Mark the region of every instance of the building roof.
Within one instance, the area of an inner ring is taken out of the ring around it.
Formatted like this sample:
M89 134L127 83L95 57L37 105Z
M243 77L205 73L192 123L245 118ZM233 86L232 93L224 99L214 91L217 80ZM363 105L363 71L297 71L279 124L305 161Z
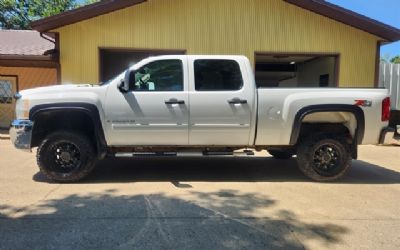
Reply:
M324 0L282 0L284 1L297 6L351 26L369 33L373 34L386 40L392 42L400 40L400 30L396 28L359 14L349 10L327 2ZM85 6L56 15L39 20L31 23L32 28L40 32L44 32L78 22L125 8L144 2L148 0L103 0L96 3Z
M46 51L50 51L55 49L54 39L50 37L47 38L54 41L53 42L41 37L40 33L36 31L18 30L0 30L0 56L44 56Z

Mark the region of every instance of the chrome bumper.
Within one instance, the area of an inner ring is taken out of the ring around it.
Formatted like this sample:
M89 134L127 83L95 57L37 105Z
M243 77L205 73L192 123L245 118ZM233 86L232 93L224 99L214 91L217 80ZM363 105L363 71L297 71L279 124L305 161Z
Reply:
M15 147L22 150L31 151L31 146L32 132L34 123L32 121L28 120L14 120L11 125L10 132L10 138Z

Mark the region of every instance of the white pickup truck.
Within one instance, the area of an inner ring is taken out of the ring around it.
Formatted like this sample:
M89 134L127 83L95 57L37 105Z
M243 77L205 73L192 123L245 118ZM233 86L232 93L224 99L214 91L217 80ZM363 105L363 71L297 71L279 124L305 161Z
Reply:
M266 150L277 159L288 159L296 154L299 167L305 175L316 181L333 181L343 176L351 165L352 159L357 157L357 147L361 144L377 144L383 141L386 134L390 112L390 99L387 90L381 89L290 88L257 88L252 68L248 58L241 56L179 56L152 57L143 60L109 82L101 85L63 85L26 90L16 95L16 119L12 124L10 132L12 141L17 148L30 151L32 147L37 147L37 161L41 171L51 180L59 182L71 182L80 180L90 173L98 160L108 156L124 157L143 156L186 156L251 155L253 151L247 149Z

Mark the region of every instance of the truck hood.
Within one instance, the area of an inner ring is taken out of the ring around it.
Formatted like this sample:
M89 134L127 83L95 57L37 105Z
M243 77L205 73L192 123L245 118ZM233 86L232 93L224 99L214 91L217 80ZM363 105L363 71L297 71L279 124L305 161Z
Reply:
M66 85L59 85L44 87L40 87L21 91L20 93L23 97L25 96L29 96L37 94L44 94L61 93L67 91L71 91L80 89L81 90L85 90L91 88L95 87L94 86L89 84L78 84L80 85L74 84L70 84Z

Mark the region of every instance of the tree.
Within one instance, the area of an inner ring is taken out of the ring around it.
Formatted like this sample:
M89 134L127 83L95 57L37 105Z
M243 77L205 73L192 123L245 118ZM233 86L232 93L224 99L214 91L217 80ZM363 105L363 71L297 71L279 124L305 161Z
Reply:
M0 29L30 29L30 22L42 18L50 16L73 9L85 4L96 2L95 0L27 0L0 0Z
M395 57L393 57L390 61L391 63L396 64L400 64L400 55L399 55Z

